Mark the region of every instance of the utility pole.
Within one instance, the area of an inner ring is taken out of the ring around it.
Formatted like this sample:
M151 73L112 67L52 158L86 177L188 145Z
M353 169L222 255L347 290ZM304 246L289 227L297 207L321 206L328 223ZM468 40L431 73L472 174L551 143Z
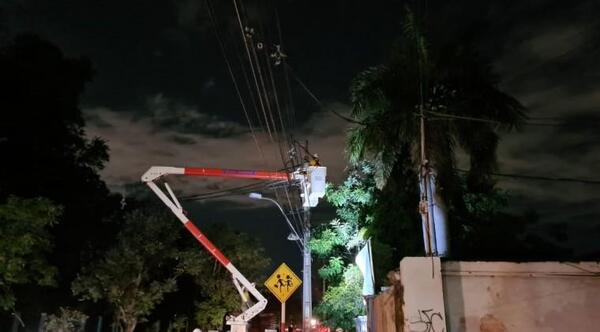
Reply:
M311 239L310 218L310 208L317 206L319 199L323 198L325 194L326 182L326 167L304 165L302 175L295 177L300 179L302 203L303 209L301 224L303 235L301 248L303 260L302 277L302 321L303 331L307 332L311 330L312 310L312 269L311 252L309 244ZM257 193L252 193L248 196L253 199L265 199L275 204L279 208L287 222L294 235L298 235L282 208L275 200L263 197Z
M310 331L311 327L312 311L312 290L311 281L312 275L311 252L309 244L311 236L310 231L310 209L305 206L303 217L303 272L303 302L302 310L303 316L303 331L306 332Z
M298 238L298 234L287 217L283 209L277 201L263 196L259 193L250 193L249 197L253 199L260 199L270 201L278 207L286 221L292 232L297 238L296 240L300 242L303 261L302 276L302 317L303 331L307 332L311 329L312 309L312 269L311 252L309 242L311 237L310 222L310 208L304 206L302 220L302 239Z
M420 112L420 164L419 175L420 197L419 210L422 218L423 236L425 251L426 256L436 256L436 251L434 231L435 226L432 220L433 210L432 212L431 205L432 197L430 197L429 185L430 177L430 173L429 164L426 155L425 124L424 106L422 101L419 106ZM420 88L421 98L422 99L422 85Z

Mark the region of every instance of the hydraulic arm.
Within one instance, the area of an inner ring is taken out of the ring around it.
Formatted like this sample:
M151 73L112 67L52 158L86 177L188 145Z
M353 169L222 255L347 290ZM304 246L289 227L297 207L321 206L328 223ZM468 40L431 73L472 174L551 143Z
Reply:
M190 167L173 167L153 166L142 176L142 180L176 216L184 226L215 259L231 273L233 282L243 302L249 308L237 316L233 316L228 319L227 324L232 326L232 332L246 331L247 322L261 312L266 307L267 301L257 289L254 284L248 281L244 275L240 273L227 257L217 248L185 214L174 193L165 180L164 184L166 192L162 190L155 181L162 177L170 175L191 176L204 176L243 179L270 180L285 180L301 182L303 205L307 207L314 206L324 194L326 167L309 166L290 173L284 172L242 170ZM245 294L245 290L255 298L256 302L251 301Z

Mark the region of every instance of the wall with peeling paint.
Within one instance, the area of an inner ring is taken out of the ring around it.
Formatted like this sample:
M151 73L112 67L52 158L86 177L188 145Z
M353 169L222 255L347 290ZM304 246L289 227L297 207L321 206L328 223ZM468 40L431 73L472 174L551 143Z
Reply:
M376 297L374 302L375 332L465 332L555 332L600 331L600 263L594 262L569 263L551 262L520 263L500 262L464 262L452 261L440 262L439 258L423 257L406 257L400 263L400 270L393 273L392 288Z
M500 332L509 331L542 331L546 332L561 331L600 331L600 263L564 263L554 262L532 263L484 262L442 262L442 268L445 310L447 319L446 325L449 331L455 332L464 331Z

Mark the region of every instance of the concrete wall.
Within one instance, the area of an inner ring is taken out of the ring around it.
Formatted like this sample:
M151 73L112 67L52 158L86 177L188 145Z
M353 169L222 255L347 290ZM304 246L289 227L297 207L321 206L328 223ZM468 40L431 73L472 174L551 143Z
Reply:
M440 258L436 257L405 257L400 264L400 281L403 288L403 303L402 307L403 315L403 327L399 331L409 332L416 331L439 332L444 330L446 319L445 306L443 296L443 287Z
M408 257L400 262L399 282L394 284L395 292L379 294L375 299L375 319L383 321L375 323L375 332L390 332L394 330L405 332L509 332L600 331L600 263L568 263L552 262L530 263L488 262L440 262L439 258L421 257ZM397 309L401 306L402 310L393 311L394 301ZM397 324L390 324L395 317ZM396 301L390 300L391 295Z
M600 263L561 263L555 262L533 263L483 262L443 262L442 269L447 326L449 331L481 331L490 332L513 331L567 331L571 332L582 331L600 331Z

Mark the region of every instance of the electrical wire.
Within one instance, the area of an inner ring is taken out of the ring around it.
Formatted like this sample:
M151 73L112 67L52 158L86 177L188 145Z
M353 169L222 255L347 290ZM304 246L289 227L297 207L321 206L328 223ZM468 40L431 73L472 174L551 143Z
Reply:
M282 60L283 68L284 79L286 84L286 87L288 98L287 102L289 121L291 128L296 128L295 116L296 117L294 105L293 98L289 76L287 62L285 56ZM277 27L278 37L278 43L282 49L285 49L283 41L282 32L280 23L279 14L275 7L275 18Z
M292 222L294 229L297 233L302 233L302 227L299 227L297 220L295 219L292 213L286 213L284 212L287 218L288 215L292 217L293 222ZM276 202L280 202L281 200L277 189L275 189ZM287 194L287 190L283 190L286 194ZM300 230L300 232L297 232L296 228Z
M181 200L185 201L200 200L209 198L213 198L225 196L235 194L240 194L247 193L259 190L268 190L287 185L287 181L273 181L269 182L262 182L241 186L219 190L198 194L190 195L181 197Z
M259 81L259 85L255 84L259 105L257 106L253 91L250 87L248 76L242 61L242 69L248 90L250 99L252 99L254 107L259 119L262 118L258 112L259 107L263 112L264 124L266 129L269 133L269 137L273 138L274 133L276 136L275 140L278 142L279 149L279 153L282 157L282 162L286 163L281 146L280 139L277 138L277 132L271 109L269 94L267 90L267 85L263 77L259 59L253 42L249 48L248 43L253 40L245 39L246 35L244 32L243 37L246 50L251 49L251 53L250 64L252 73L256 84L256 73L258 73ZM216 22L214 18L214 11L210 3L208 3L209 15L219 42L220 47L227 64L230 75L236 87L236 91L244 109L246 118L250 126L252 126L252 122L249 116L236 79L226 52L222 40L218 31ZM282 124L282 130L285 135L285 128ZM236 6L236 14L240 13ZM242 21L238 16L238 23ZM243 4L240 3L240 7L243 9ZM264 161L264 153L261 154ZM279 102L276 98L276 104ZM238 4L234 1L234 5ZM277 97L275 92L275 98ZM275 86L273 82L273 87Z
M265 96L264 97L266 107L266 111L271 122L271 127L273 131L278 148L278 151L285 168L285 158L283 154L283 150L281 146L282 142L280 138L279 132L276 125L271 104L271 96L274 96L276 103L277 101L276 91L274 85L269 87L264 77L262 68L256 49L254 45L250 48L252 51L252 55L257 71L260 84L260 89L259 93ZM270 63L267 54L265 53L267 57L266 63L268 68ZM285 129L282 122L282 132L285 132ZM272 93L268 92L272 89Z
M238 6L237 0L233 0L234 7L242 38L250 66L253 78L257 91L260 91L258 80L255 69L253 64L253 60L251 54L250 49L248 45L249 43L245 33L240 14ZM269 126L267 117L264 103L260 94L258 96L261 111L262 110L265 120L267 132L268 132L271 142L273 142L273 137L270 126Z
M255 38L254 31L244 31L253 28L244 27L242 23L242 13L244 10L243 1L239 0L239 6L237 0L233 0L233 4L235 9L235 13L239 27L253 82L254 88L250 88L249 80L247 74L245 76L249 92L252 96L252 89L256 94L258 105L254 108L260 120L261 116L259 109L262 113L263 123L269 135L271 142L277 142L280 157L284 168L296 166L300 164L299 154L291 136L286 128L284 117L285 113L289 119L295 117L289 113L289 108L286 112L282 112L278 94L277 84L269 58L269 54L265 53L265 48L261 47L260 51L264 53L264 65L261 65L261 60L257 52L257 46L254 42L260 40L264 45L267 44L266 36L259 37L264 39ZM297 205L293 204L291 199L289 189L293 186L290 182L287 187L283 187L285 194L285 202L295 223L299 223L300 215L299 217ZM287 147L292 155L290 159L291 165L288 162L282 146L285 140ZM281 29L277 21L279 34L280 46L282 44L281 39ZM275 120L277 117L273 113L278 112L280 130ZM291 90L289 87L289 78L287 78L288 84L289 100L291 100ZM275 193L278 200L283 201L276 188ZM214 193L212 196L205 195L201 197L215 197ZM266 73L262 72L266 69Z
M533 175L519 174L498 173L492 172L490 175L498 177L514 178L530 180L546 181L563 182L567 182L587 184L596 185L600 185L600 180L592 179L588 179L565 177L554 177ZM468 173L468 170L460 169L454 169L457 171L463 173Z
M255 143L256 147L260 154L264 160L264 154L261 148L255 133L252 122L247 111L246 104L243 98L237 81L232 69L232 66L225 50L225 47L219 32L214 15L214 8L212 7L211 0L206 0L207 7L211 24L219 45L219 47L224 58L230 78L231 78L237 95L243 110L244 115L247 121L253 139Z
M276 126L272 111L270 99L265 82L263 75L263 71L254 44L252 44L252 47L250 47L253 63L256 69L256 73L258 74L258 81L261 86L256 86L264 101L265 109L266 113L265 115L266 119L270 120L270 125L272 130L275 134L275 141L279 143Z
M600 180L565 177L553 177L532 175L514 174L490 173L490 175L501 177L517 178L531 180L547 181L580 183L587 184L591 184L595 185L600 184ZM501 125L506 125L503 123L498 121L487 119L465 116L454 115L431 111L425 111L425 113L432 114L442 118L463 120L490 123ZM560 123L547 123L525 122L524 125L539 126L562 126ZM464 172L469 172L466 170L456 169L457 171ZM420 116L418 113L414 115Z
M425 111L425 113L430 114L436 116L427 120L433 120L448 119L464 120L478 122L489 123L499 125L507 125L504 123L496 120L466 116L449 114L432 111ZM540 122L526 121L521 124L527 126L538 126L553 127L557 127L564 126L560 123ZM415 115L420 116L419 113ZM435 117L439 117L437 119Z
M307 93L315 102L318 106L323 108L331 112L338 117L346 121L351 123L364 125L364 123L351 118L345 116L341 114L333 109L329 107L325 107L325 106L316 96L304 83L294 71L289 64L285 63L290 72L293 77L297 82Z
M271 79L267 83L263 85L264 93L273 97L275 105L275 109L279 118L279 123L281 127L281 135L277 135L278 138L280 158L284 168L288 168L288 163L286 160L285 154L283 151L282 145L285 139L288 149L292 152L294 148L292 136L289 135L284 122L284 118L283 113L287 114L288 119L292 117L289 112L282 112L280 103L279 102L279 95L275 78L273 71L273 67L269 58L269 54L264 51L264 61L266 65L262 68L266 68L267 72L264 76ZM299 215L293 212L298 210L297 205L291 202L289 192L290 186L284 189L286 201L283 204L288 206L289 211L290 211L295 222L298 222ZM277 25L279 41L279 49L276 51L281 51L282 39L281 29L278 20ZM258 69L258 73L261 83L265 81L262 74L258 57L256 63L255 63ZM296 159L296 161L291 158L292 167L301 164ZM274 118L272 108L269 108L268 110L272 120ZM263 36L264 42L270 45L267 36ZM265 30L262 24L260 26L264 35ZM277 21L278 19L278 15L276 10L274 10ZM272 123L273 128L277 128L276 124ZM281 200L280 195L277 195L279 200ZM279 139L282 135L284 139ZM291 99L291 92L289 98Z
M243 27L237 0L233 0L236 14L240 30L248 58L257 93L267 130L271 139L271 142L276 141L278 145L279 152L285 165L285 158L283 155L283 150L281 147L281 141L278 136L277 126L274 119L268 88L264 78L263 71L260 61L256 51L256 45L252 42L254 41L253 30L249 34L251 39L248 39ZM270 95L274 95L277 103L276 90ZM240 0L240 6L243 10L243 4ZM282 132L285 132L285 128L282 126ZM272 88L275 89L275 85L273 84ZM253 43L250 45L249 41Z
M258 93L251 84L248 72L243 64L244 63L243 56L240 52L235 52L241 65L241 69L245 82L248 93L253 104L253 108L255 112L257 121L259 122L260 127L266 130L267 123L265 122L260 109L260 104L258 100L259 96L257 95ZM266 160L265 163L266 165Z
M266 61L267 65L267 69L273 91L273 97L275 105L275 108L278 114L280 124L282 132L282 134L289 146L289 139L283 117L279 101L275 78L273 72L269 57L269 54L265 53ZM285 158L282 151L280 153L285 167ZM280 148L281 151L281 145Z
M298 232L303 236L304 234L304 230L302 226L301 217L298 211L298 208L296 208L296 204L293 205L290 198L289 191L290 190L285 190L286 197L288 204L290 208L290 213L292 216L292 220L293 218L296 227L302 231Z

